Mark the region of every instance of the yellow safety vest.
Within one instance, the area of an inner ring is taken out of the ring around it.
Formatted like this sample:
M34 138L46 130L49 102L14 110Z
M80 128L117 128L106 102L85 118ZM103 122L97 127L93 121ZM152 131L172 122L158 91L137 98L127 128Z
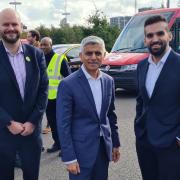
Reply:
M56 53L55 53L50 61L49 66L48 64L47 72L49 80L48 98L49 99L51 100L56 99L57 95L57 90L60 83L63 78L62 74L59 72L61 72L61 68L62 62L64 58L67 59L65 55L63 54L64 55L60 55Z

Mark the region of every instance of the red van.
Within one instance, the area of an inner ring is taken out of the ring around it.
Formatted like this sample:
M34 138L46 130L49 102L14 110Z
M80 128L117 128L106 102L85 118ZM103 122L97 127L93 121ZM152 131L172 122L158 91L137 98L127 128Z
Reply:
M114 78L116 88L120 88L132 91L136 89L136 74L137 64L141 61L148 57L148 52L147 47L144 46L144 23L147 18L153 15L160 14L166 18L169 23L169 27L173 35L173 39L170 45L176 52L180 52L180 8L168 8L166 9L159 9L146 11L139 13L132 17L117 39L110 53L106 57L103 62L101 69L104 72L108 74Z

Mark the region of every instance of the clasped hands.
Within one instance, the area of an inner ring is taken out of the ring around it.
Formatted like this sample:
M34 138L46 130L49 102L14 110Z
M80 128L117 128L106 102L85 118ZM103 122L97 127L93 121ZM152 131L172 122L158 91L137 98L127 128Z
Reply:
M18 135L19 134L23 136L27 136L33 133L33 132L35 128L35 127L32 123L28 122L22 123L14 121L11 121L11 125L7 126L8 130L14 135Z

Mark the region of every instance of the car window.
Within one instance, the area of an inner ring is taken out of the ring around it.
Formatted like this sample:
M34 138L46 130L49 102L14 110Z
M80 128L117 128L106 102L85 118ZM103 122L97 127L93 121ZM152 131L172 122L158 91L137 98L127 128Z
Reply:
M80 47L76 47L72 48L67 54L67 57L74 58L75 58L79 57Z

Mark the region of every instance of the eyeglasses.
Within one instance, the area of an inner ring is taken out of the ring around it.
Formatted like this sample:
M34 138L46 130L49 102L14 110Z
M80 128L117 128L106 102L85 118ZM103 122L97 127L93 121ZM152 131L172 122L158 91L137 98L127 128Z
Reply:
M95 56L102 56L102 52L100 51L93 51L95 52L91 51L87 51L86 53L85 51L85 55L90 57L94 55L92 54L95 54Z
M155 33L148 33L146 34L146 38L149 38L150 39L154 37L154 35L159 36L157 37L161 37L165 35L165 32L163 31L159 31Z

